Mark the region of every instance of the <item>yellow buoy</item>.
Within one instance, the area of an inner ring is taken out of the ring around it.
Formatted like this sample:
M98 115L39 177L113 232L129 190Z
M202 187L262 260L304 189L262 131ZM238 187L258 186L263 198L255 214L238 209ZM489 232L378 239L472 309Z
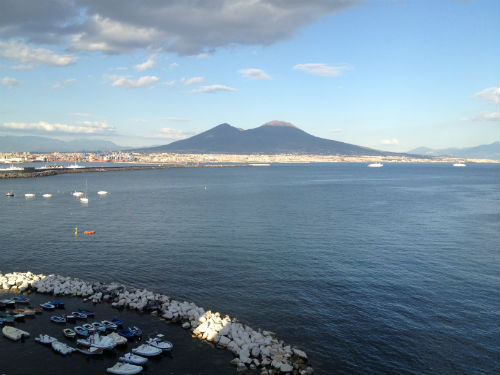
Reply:
M78 236L78 229L79 228L75 227L75 233L74 231L75 237Z

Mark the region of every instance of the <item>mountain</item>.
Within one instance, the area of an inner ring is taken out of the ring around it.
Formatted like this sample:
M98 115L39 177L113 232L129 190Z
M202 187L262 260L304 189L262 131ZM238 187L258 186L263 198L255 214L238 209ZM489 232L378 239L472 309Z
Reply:
M79 152L120 150L124 148L110 141L95 139L82 138L69 141L64 141L52 138L35 136L0 136L0 152Z
M427 156L451 156L461 158L484 159L496 160L500 160L500 142L494 142L494 143L472 147L466 148L457 148L437 149L433 149L425 147L415 148L407 153L422 155Z
M192 137L165 145L156 147L144 148L136 151L151 153L171 152L176 153L211 153L234 154L280 154L284 153L305 154L372 155L381 155L394 154L327 139L320 138L309 134L289 123L278 121L273 121L253 129L245 130L237 128L225 123Z

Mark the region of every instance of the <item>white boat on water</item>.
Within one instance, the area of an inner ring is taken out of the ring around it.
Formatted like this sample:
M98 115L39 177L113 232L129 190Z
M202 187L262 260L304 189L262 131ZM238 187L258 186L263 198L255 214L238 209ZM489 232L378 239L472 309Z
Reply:
M80 197L83 196L84 193L79 191L75 191L71 194L76 197Z
M123 345L127 344L128 340L124 337L115 332L113 332L107 335L107 337L108 337L115 342L116 345Z
M107 372L114 374L124 374L128 375L137 374L143 370L142 366L139 366L121 362L117 362L113 367L107 368Z
M100 195L107 195L108 193L109 192L105 191L101 190L103 191L98 191L97 194Z
M24 169L24 168L19 167L15 167L12 165L8 168L4 168L0 169L0 171L20 171Z
M372 163L368 164L368 167L374 168L378 168L383 167L383 164L378 162L376 163Z
M6 326L2 328L2 334L6 337L14 341L17 341L25 337L29 337L30 335L28 332L21 330L11 326Z
M455 163L454 162L453 167L466 167L466 164L464 163Z
M136 365L141 365L145 364L148 360L149 359L130 353L125 353L121 358L120 356L119 361L129 363Z
M35 341L40 343L48 345L55 341L57 341L57 339L51 336L44 334L40 334L39 336L35 337Z
M72 169L85 168L84 166L78 165L77 165L76 161L75 164L70 165L65 168Z
M52 348L57 352L58 352L63 355L66 355L71 353L77 349L73 348L66 344L56 340L51 343Z
M171 342L166 340L162 334L159 334L152 338L149 338L145 343L149 345L160 349L164 351L168 351L172 350L173 346Z
M80 198L81 203L86 204L88 204L89 201L87 191L88 191L87 182L86 180L86 187L84 196Z
M25 198L31 198L35 197L35 194L31 193L26 193L25 196Z
M99 334L94 334L85 339L78 339L77 342L78 343L82 345L88 346L92 346L97 348L101 348L105 350L111 350L115 348L116 344L110 337L104 336L99 336Z
M52 194L48 193L46 193L42 195L43 196L41 197L48 198L52 197Z
M138 347L132 349L132 353L142 356L147 357L155 356L160 354L162 353L162 349L157 348L147 344L143 344Z

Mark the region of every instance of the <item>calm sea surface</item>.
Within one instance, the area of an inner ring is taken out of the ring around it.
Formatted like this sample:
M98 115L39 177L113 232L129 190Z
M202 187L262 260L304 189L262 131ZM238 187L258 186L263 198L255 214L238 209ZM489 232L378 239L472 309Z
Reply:
M46 178L0 180L0 270L55 273L92 280L117 281L195 302L200 306L234 316L253 327L272 330L288 342L306 350L317 373L362 374L492 374L500 371L500 169L498 165L469 165L465 168L425 164L387 164L382 168L367 168L365 164L340 163L260 167L196 168L60 175ZM87 180L90 205L84 207L70 192L84 189ZM74 236L74 228L97 231L96 236ZM109 196L97 197L97 190L109 190ZM12 189L17 195L12 199L3 195ZM45 191L54 194L49 200L40 197ZM38 194L33 200L23 198L29 192Z

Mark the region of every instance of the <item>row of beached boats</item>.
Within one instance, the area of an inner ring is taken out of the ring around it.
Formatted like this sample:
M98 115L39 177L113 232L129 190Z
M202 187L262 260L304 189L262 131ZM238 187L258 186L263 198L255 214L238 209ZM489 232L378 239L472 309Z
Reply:
M130 326L124 329L124 322L116 318L112 318L108 320L97 321L63 329L64 336L71 339L76 339L76 345L72 346L46 334L41 334L34 339L38 342L50 346L55 351L65 356L77 352L87 355L99 355L108 350L112 350L117 346L125 345L136 338L141 338L143 334L142 330L136 326ZM141 372L149 357L157 356L173 349L173 344L165 339L164 334L154 334L149 336L147 340L119 358L118 362L111 367L106 371L113 374L136 374ZM29 304L29 299L22 297L0 300L0 309L9 310L5 313L0 313L0 316L12 317L10 320L2 320L0 323L12 323L17 320L14 316L22 315L27 316L32 314L22 314L28 311L33 311L32 315L39 314L43 311L53 311L57 309L65 309L63 301L50 301L42 304L38 307L17 308L16 304ZM95 316L94 312L82 309L66 314L51 315L50 320L55 323L75 323L79 320L84 320ZM2 328L2 334L11 340L17 341L30 337L30 333L12 326L7 325Z

